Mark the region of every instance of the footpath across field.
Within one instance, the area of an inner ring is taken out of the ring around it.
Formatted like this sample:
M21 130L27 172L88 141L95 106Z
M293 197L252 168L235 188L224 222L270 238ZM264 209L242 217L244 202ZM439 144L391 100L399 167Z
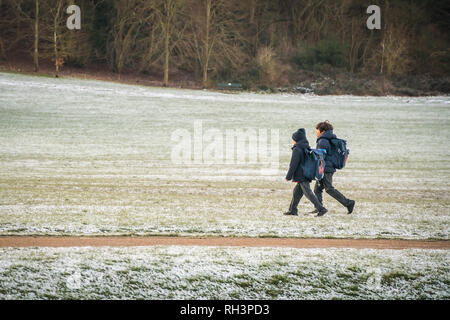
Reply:
M100 246L120 247L135 246L209 246L268 247L312 248L348 248L365 249L369 248L376 249L408 249L412 248L423 249L450 249L450 241L403 240L373 239L312 239L290 238L249 238L237 237L233 238L229 237L158 237L113 237L109 236L101 237L57 237L39 236L35 237L25 236L0 236L0 247L80 247L91 246L95 247Z

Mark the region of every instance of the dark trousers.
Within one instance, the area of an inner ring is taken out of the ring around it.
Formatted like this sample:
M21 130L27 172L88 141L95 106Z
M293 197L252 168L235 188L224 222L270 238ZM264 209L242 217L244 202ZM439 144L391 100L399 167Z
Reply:
M332 184L332 180L334 172L329 172L331 173L325 173L324 178L321 180L316 182L314 189L314 193L318 199L321 204L323 204L323 199L322 195L324 189L331 196L344 206L348 206L350 200L348 199L341 193L336 189L334 188Z
M297 213L298 211L297 207L303 195L305 195L308 200L312 202L316 209L320 211L323 207L317 198L312 191L310 187L310 183L308 182L298 182L295 187L293 191L293 197L289 208L289 212L293 213Z

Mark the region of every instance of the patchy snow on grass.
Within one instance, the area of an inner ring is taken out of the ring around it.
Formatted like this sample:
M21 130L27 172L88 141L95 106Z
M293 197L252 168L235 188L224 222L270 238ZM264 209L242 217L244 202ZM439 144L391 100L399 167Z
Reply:
M78 248L18 248L0 249L0 299L217 299L450 299L450 253L446 250L433 250L313 249L202 247L174 246L170 247Z
M133 86L106 82L69 79L57 79L0 73L0 235L40 234L61 235L128 234L323 237L437 239L450 239L450 97L371 97L292 95L228 94L214 92ZM345 209L325 193L324 200L329 213L320 219L303 214L313 209L306 199L301 200L299 217L285 217L281 214L288 209L294 184L283 181L290 159L291 134L300 127L305 127L312 146L315 142L314 125L325 118L334 123L336 135L347 139L351 153L347 167L334 175L335 188L356 201L355 214L348 216ZM265 171L264 163L223 165L177 165L171 162L172 132L178 129L185 129L192 133L195 120L202 120L204 130L215 128L224 133L229 129L247 128L277 130L280 134L280 166L273 171Z

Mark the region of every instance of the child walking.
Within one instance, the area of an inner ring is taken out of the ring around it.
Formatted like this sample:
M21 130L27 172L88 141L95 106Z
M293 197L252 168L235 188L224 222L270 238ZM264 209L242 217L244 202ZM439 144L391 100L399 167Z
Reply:
M309 151L311 149L307 140L304 128L299 128L292 136L293 143L292 154L289 170L286 176L286 180L297 182L293 192L293 197L288 211L283 214L286 215L298 215L298 205L303 195L310 201L313 203L317 211L317 216L323 216L328 210L324 207L322 205L310 188L310 184L311 180L306 179L303 174L303 170L302 166L305 161L305 151Z
M316 182L314 192L317 198L322 205L323 201L322 195L324 189L331 196L335 199L342 205L347 208L347 213L350 214L352 213L355 205L355 201L347 198L340 192L336 189L334 187L332 182L333 176L336 170L331 161L327 161L327 157L330 157L332 154L330 140L337 138L333 131L333 127L331 123L327 121L317 123L316 127L317 145L317 149L326 149L325 164L325 171L324 178L321 180ZM317 213L317 206L315 210L310 213Z

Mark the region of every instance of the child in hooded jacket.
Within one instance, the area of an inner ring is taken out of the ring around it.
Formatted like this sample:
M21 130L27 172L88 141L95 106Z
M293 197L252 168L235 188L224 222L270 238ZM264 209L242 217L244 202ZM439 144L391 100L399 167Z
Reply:
M322 195L324 190L332 197L336 200L342 205L347 208L347 213L350 214L352 213L355 205L355 201L347 198L333 186L333 176L336 171L331 161L327 161L327 157L331 155L331 145L330 141L337 138L333 131L333 127L331 123L327 121L319 122L316 126L317 146L316 144L317 149L326 149L325 164L325 170L324 178L321 180L316 182L314 189L314 193L321 204L323 203L323 199ZM310 213L318 213L317 209Z
M308 140L306 138L305 129L300 127L292 136L293 144L292 151L292 155L288 172L286 176L286 180L296 182L296 185L293 192L293 197L288 211L283 214L286 215L298 215L298 205L303 195L314 205L317 211L317 216L323 216L328 211L320 202L316 196L311 190L310 185L311 181L304 176L302 166L305 161L305 154L311 150Z

